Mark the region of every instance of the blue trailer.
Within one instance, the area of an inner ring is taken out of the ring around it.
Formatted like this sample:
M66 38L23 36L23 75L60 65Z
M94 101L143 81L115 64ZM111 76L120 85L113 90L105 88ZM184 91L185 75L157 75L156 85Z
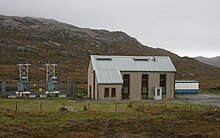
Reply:
M199 82L194 80L176 80L175 83L175 92L176 94L185 93L185 94L188 93L193 94L197 94L199 91Z

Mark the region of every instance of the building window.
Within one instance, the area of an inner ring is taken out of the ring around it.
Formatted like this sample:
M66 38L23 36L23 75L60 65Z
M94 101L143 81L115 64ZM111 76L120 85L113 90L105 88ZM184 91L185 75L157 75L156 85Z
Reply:
M89 98L91 98L91 85L89 85Z
M112 88L111 95L111 97L116 97L116 88Z
M105 88L104 95L104 97L109 97L109 88Z
M160 77L160 87L162 87L162 94L165 95L166 93L166 74L161 74Z
M157 89L157 96L160 96L160 89Z
M143 74L142 77L142 93L141 91L142 97L143 99L147 99L148 93L148 75L147 74Z
M130 75L129 74L125 74L124 76L123 74L123 81L124 83L122 93L122 99L128 99L129 97L130 91L129 93L130 81Z

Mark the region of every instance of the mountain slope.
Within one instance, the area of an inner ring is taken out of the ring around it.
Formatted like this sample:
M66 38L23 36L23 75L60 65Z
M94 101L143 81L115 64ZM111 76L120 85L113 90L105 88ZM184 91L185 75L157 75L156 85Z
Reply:
M195 57L195 59L203 63L217 67L220 67L220 56L215 57L211 58L208 58L200 56L199 57Z
M45 72L43 63L48 61L58 64L57 73L60 81L65 81L71 79L77 80L78 83L82 84L86 84L87 80L87 71L89 60L91 54L114 55L163 55L170 56L177 70L176 79L195 79L201 81L201 88L214 88L219 86L220 80L220 69L215 67L204 64L192 58L184 57L182 58L175 54L163 49L147 47L143 45L134 38L129 36L123 32L112 32L105 30L97 30L85 28L81 28L71 25L59 22L55 20L39 18L5 16L1 15L0 18L0 79L17 82L18 76L18 69L16 64L24 62L25 58L32 63L30 70L30 79L33 81L43 81Z

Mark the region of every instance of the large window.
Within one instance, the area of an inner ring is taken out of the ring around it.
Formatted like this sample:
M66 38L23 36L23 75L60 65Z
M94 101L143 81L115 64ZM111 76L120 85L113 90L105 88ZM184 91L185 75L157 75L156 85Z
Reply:
M160 87L162 87L162 94L165 95L166 93L166 74L161 74L160 77Z
M111 97L116 97L116 88L112 88L111 91Z
M104 97L109 97L109 88L105 88L104 95Z
M141 91L142 97L143 99L147 99L148 93L148 75L147 74L143 74L142 77L142 93Z
M130 78L129 74L125 74L124 76L123 74L123 82L124 82L122 94L122 99L126 99L129 98L129 94L130 94L129 90L130 86Z

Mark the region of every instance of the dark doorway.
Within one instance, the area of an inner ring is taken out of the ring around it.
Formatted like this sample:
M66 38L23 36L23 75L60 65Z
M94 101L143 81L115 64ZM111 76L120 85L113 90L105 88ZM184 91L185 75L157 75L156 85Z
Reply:
M123 82L124 82L123 86L122 95L122 99L128 99L130 94L130 90L129 92L130 86L130 78L129 74L125 74L124 76L123 74Z
M112 88L111 93L111 97L116 97L116 88Z
M109 88L105 88L104 95L104 97L109 97Z

